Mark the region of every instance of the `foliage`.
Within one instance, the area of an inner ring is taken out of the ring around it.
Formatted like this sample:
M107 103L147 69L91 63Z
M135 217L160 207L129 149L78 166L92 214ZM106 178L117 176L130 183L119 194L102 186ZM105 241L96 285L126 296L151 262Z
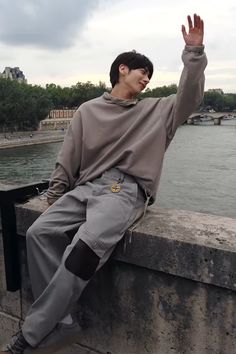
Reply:
M177 92L177 86L176 84L172 84L168 86L157 87L153 89L147 88L144 93L142 93L141 97L164 97L168 96Z
M53 104L53 108L56 109L74 108L80 106L82 103L99 96L108 89L105 84L101 82L97 85L95 85L88 81L89 82L83 83L79 82L71 87L67 87L63 88L54 84L46 84L46 93L48 97L49 97Z
M101 82L96 86L90 82L83 83L79 82L75 85L63 88L52 83L46 85L46 88L34 85L23 84L18 82L5 79L0 79L0 131L32 130L37 129L39 122L46 117L51 109L58 109L75 108L79 106L84 102L99 96L105 91L111 91L105 84ZM200 110L213 109L216 111L231 111L236 110L236 94L224 94L221 89L211 89L206 92L203 102L199 108ZM162 97L177 93L177 86L173 84L168 86L158 87L151 89L147 88L146 91L140 94L140 98L151 97Z
M52 103L43 88L39 86L33 86L6 79L0 79L0 130L4 132L5 131L30 130L37 129L39 121L45 118L49 111L52 107Z
M212 89L205 92L204 99L202 104L202 108L214 109L216 111L221 111L223 112L228 111L232 111L236 109L236 94L228 93L229 94L224 94L222 90L218 89Z

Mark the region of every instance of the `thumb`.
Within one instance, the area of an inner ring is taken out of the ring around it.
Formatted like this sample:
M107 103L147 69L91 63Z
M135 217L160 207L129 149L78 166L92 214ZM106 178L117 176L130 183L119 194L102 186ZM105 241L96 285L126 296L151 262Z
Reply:
M186 29L184 25L181 26L181 32L182 30L183 37L187 36L187 34Z

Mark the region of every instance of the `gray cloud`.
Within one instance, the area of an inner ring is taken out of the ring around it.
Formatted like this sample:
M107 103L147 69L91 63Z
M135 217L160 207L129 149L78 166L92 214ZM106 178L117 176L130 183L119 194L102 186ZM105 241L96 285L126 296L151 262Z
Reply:
M99 0L20 0L0 0L0 41L5 44L18 46L23 45L44 48L53 50L66 48L72 46L75 41L81 33L87 21L99 4Z

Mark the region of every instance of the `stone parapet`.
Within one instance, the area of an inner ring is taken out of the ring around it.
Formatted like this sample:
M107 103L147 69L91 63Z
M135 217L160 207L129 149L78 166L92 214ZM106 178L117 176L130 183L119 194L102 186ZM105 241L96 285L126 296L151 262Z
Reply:
M81 332L76 345L61 353L105 354L234 354L236 339L236 219L222 217L180 210L170 210L150 207L145 218L132 233L128 231L122 241L117 247L110 260L95 276L87 287L75 308L75 315L81 326ZM27 270L25 246L25 234L27 229L45 208L44 201L38 197L16 207L18 232L20 244L22 271L22 291L10 295L4 289L4 282L1 280L0 314L1 323L0 328L7 336L26 313L32 301ZM2 251L0 251L2 265Z

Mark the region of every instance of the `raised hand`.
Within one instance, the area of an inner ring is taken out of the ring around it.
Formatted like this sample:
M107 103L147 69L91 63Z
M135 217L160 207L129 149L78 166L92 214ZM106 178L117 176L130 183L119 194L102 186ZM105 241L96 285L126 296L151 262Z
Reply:
M203 45L204 27L204 23L202 19L196 14L194 14L193 19L193 23L190 15L189 17L189 14L187 18L189 27L188 34L184 25L182 25L182 32L184 40L186 44L186 45L195 46L199 46Z

